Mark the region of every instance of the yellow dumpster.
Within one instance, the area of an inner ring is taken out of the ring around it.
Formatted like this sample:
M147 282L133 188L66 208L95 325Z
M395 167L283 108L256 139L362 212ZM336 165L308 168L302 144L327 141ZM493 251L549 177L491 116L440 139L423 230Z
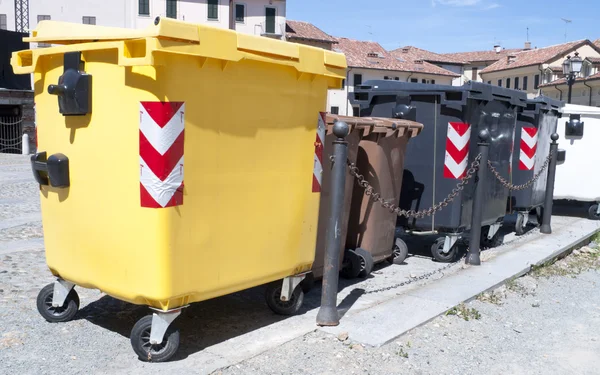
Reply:
M47 265L57 280L43 289L38 297L38 311L50 322L68 321L76 314L80 302L73 287L96 288L120 300L151 307L155 312L137 322L130 337L135 352L144 360L165 361L177 351L180 333L169 325L188 304L268 283L267 304L279 314L294 314L303 302L302 279L314 260L322 172L318 125L319 113L325 109L327 89L341 87L347 64L344 55L320 49L216 28L157 18L154 25L143 31L43 21L26 41L50 43L52 47L14 52L11 60L15 72L34 75L37 118L38 149L32 157L32 170L40 188Z

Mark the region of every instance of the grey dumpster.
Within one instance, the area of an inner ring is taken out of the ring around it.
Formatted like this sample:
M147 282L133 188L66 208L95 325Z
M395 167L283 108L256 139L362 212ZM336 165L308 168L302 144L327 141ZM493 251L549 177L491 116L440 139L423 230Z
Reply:
M561 109L564 105L563 101L554 100L544 96L540 96L536 98L527 100L527 106L518 113L514 147L511 180L512 185L529 185L521 189L511 190L508 213L517 213L515 228L516 234L522 234L531 214L536 214L538 224L541 224L542 210L545 195L547 179L547 172L542 171L549 153L550 145L550 135L556 132L558 120L561 116ZM528 184L536 175L540 177L532 184Z
M509 179L512 147L518 109L525 106L526 96L524 92L473 82L460 86L431 85L379 80L366 82L348 95L352 105L360 107L360 116L380 116L406 119L422 123L424 127L422 133L408 144L399 206L406 210L419 210L431 207L448 196L466 174L477 155L478 132L486 128L492 135L488 157L493 166L504 179ZM398 225L412 231L437 233L442 234L431 247L432 254L437 261L448 262L454 260L458 252L456 242L470 227L474 186L471 182L460 192L448 206L432 215L421 218L399 218ZM482 241L484 246L496 246L501 239L497 232L506 213L509 195L508 189L501 184L492 173L488 173L485 189L485 206L483 210L483 220Z

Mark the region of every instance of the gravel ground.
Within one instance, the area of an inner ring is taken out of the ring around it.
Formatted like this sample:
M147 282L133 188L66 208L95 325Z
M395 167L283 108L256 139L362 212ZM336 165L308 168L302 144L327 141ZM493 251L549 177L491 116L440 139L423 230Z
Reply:
M35 300L40 289L53 280L45 264L38 191L26 157L0 155L0 369L0 373L36 374L131 374L173 372L191 374L207 372L202 366L213 369L223 366L224 358L208 352L208 348L281 321L282 317L272 314L265 305L261 287L192 305L176 322L183 332L181 349L170 364L148 364L138 361L133 354L129 342L129 334L135 321L149 313L146 308L120 302L95 290L77 288L81 301L80 311L73 321L61 324L49 324L40 317L35 308ZM587 358L586 351L598 350L596 343L585 337L586 332L598 331L599 296L589 291L600 278L595 271L586 272L574 279L568 277L571 269L547 267L537 271L538 279L522 279L505 292L494 293L470 304L469 309L476 308L482 316L467 322L459 317L473 310L458 309L461 315L445 316L413 331L393 343L376 350L320 333L311 333L223 371L227 374L368 373L372 374L409 373L525 373L527 369L563 369L568 374L571 362L579 366L577 373L583 373L597 363ZM432 261L425 244L421 254L413 254L403 266L378 266L372 277L361 282L341 280L341 299L357 288L368 291L429 272L444 266ZM364 308L396 295L399 289L361 297L352 308ZM306 296L303 314L319 306L319 287ZM415 282L401 291L407 291L461 269L462 265L457 265L423 282ZM569 258L580 261L567 263L585 266L588 255L580 254ZM483 252L483 260L493 256L500 248ZM526 241L530 234L508 241ZM561 340L565 340L568 350L562 350ZM524 370L517 369L516 364L524 365Z
M421 327L415 329L391 343L378 348L372 348L353 343L343 334L337 337L315 332L290 342L275 350L217 372L224 375L251 374L477 374L598 374L600 366L600 294L597 287L600 282L600 250L594 255L579 253L568 257L549 267L545 267L512 282L465 305L459 307Z

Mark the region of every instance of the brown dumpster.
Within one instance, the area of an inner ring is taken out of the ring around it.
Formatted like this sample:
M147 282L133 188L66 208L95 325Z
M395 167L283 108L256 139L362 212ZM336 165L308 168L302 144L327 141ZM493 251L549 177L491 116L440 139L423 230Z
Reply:
M382 261L388 260L394 263L402 263L407 256L408 250L405 243L399 239L395 240L395 235L397 215L369 198L364 194L365 190L355 179L353 189L346 241L346 248L355 250L346 254L346 258L357 255L359 259L351 261L354 274L358 266L360 269L359 276L366 276L371 272L373 265ZM422 129L422 124L395 120L389 120L379 124L376 131L364 134L358 148L356 165L361 174L386 203L398 205L401 191L405 154L408 143L411 138L418 135ZM361 266L353 265L357 261L361 262Z
M317 236L316 253L312 269L312 273L315 279L321 278L323 274L323 267L328 219L330 215L330 206L329 202L331 181L331 167L330 158L335 137L332 132L333 125L338 120L346 122L350 128L350 132L346 139L348 143L348 161L356 163L362 141L365 137L369 139L395 139L397 144L401 140L410 138L413 134L417 134L423 126L412 121L381 118L359 117L351 117L326 114L324 118L326 130L323 160L323 171ZM340 230L340 236L345 239L349 231L347 225L351 217L351 212L359 211L361 202L357 201L359 205L356 210L350 206L356 198L353 198L353 189L362 197L364 188L355 186L354 177L347 173L345 186L344 209ZM364 269L364 261L354 253L355 246L341 245L340 252L350 248L352 250L340 257L340 268L344 277L357 277ZM405 141L399 149L403 157L405 146ZM385 149L392 151L395 147L389 147Z

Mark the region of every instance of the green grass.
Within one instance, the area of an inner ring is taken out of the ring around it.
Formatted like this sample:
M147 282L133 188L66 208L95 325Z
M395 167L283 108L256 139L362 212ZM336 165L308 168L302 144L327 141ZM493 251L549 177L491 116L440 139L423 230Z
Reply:
M465 304L461 304L447 311L445 315L450 316L456 316L468 321L472 319L478 320L481 319L481 315L477 309L473 308L469 308L464 305Z

